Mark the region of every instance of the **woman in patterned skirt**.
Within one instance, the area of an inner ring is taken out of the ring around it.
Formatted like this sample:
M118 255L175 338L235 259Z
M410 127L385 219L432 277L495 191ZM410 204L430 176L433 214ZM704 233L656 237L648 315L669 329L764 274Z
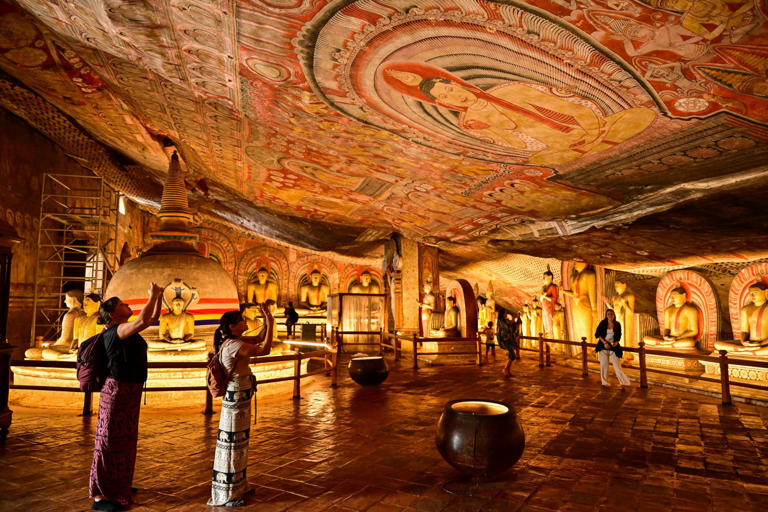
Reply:
M251 418L251 399L255 392L256 385L255 379L249 366L250 358L267 354L271 351L273 322L268 303L275 302L268 299L267 303L259 305L264 321L264 328L255 336L241 336L247 329L247 325L240 311L229 311L222 316L214 337L214 345L218 348L222 364L230 376L222 403L221 414L213 467L211 499L207 503L212 506L239 506L244 504L244 497L248 490L246 471Z
M99 323L107 325L100 336L106 353L107 377L100 392L99 407L94 454L89 483L89 494L95 500L91 509L110 511L122 510L129 506L132 500L132 484L136 458L141 390L147 376L147 343L138 333L157 321L161 310L163 288L152 282L148 291L149 300L135 319L129 322L132 312L131 308L117 297L113 297L103 302L99 309Z

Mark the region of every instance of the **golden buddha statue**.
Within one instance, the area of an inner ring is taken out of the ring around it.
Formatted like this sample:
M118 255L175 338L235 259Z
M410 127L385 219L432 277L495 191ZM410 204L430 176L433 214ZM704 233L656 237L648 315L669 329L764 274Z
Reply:
M42 354L42 359L49 360L76 359L76 354L79 344L91 337L96 335L102 331L104 326L98 323L99 316L98 313L101 302L101 298L98 294L92 293L84 297L82 308L85 314L75 318L73 331L74 335L70 351L62 352L51 347L43 349Z
M614 284L616 294L610 301L606 301L610 307L615 312L616 320L622 325L622 345L630 347L636 347L634 327L635 295L627 289L627 282L617 279Z
M520 315L521 325L521 336L531 336L531 322L530 324L531 316L530 307L527 302L522 306L522 311ZM527 340L523 340L527 347L528 342Z
M309 274L310 282L300 287L300 305L307 308L312 312L319 312L325 309L327 305L327 298L330 290L328 285L322 283L322 275L319 270L315 269Z
M59 337L53 345L44 344L44 347L32 348L25 351L25 358L30 359L41 359L45 350L51 351L51 356L57 354L68 354L72 351L75 340L75 321L86 314L82 309L82 292L78 290L70 290L65 293L65 304L69 310L61 317L61 332Z
M684 288L679 287L672 290L670 297L672 304L665 309L663 331L662 337L644 336L643 341L648 345L666 348L695 349L696 339L702 330L699 324L699 310L697 306L686 299L687 294Z
M487 327L488 320L487 317L487 307L486 309L487 300L483 297L478 296L476 300L477 304L478 312L478 332L480 332Z
M278 288L277 284L269 280L269 271L264 267L260 267L256 273L256 280L249 283L247 287L246 298L247 302L253 304L265 303L266 301L271 299L276 302L278 298Z
M573 333L577 341L581 341L581 337L585 337L588 341L593 339L596 327L597 311L598 306L596 292L596 271L585 262L577 261L573 263L570 282L571 290L562 290L564 295L571 297L572 303Z
M540 336L543 332L543 327L542 308L540 303L537 297L533 295L530 311L531 318L531 322L532 336Z
M260 317L260 312L257 304L247 303L243 310L243 316L246 321L247 329L243 334L245 336L254 336L258 334L263 327L263 323Z
M161 341L155 340L146 340L150 351L169 351L192 350L202 350L206 348L206 342L203 340L194 341L194 316L186 311L186 307L187 303L183 297L177 296L170 300L170 310L166 313L160 316L159 323L159 330L158 335Z
M380 288L378 284L372 281L372 276L368 271L364 271L360 276L358 280L350 287L350 293L373 294L377 294L381 293Z
M170 311L160 316L159 336L163 339L174 344L184 343L190 341L194 335L194 316L188 313L184 310L185 302L180 296L172 300L170 306Z
M421 312L421 324L424 337L430 337L431 333L431 325L433 312L435 308L436 300L432 290L432 282L431 278L427 278L423 285L423 293L422 300L418 302Z
M748 288L751 303L742 307L739 314L740 321L741 343L715 342L714 346L715 350L725 350L738 353L739 356L745 355L750 356L768 356L768 286L759 281Z
M461 334L459 328L459 315L460 311L456 304L456 298L450 295L447 299L447 305L444 320L444 325L440 332L443 337L460 337Z
M554 339L563 340L567 338L565 311L562 304L558 302L554 304L553 323L553 328L552 335ZM560 347L565 347L562 345L557 345Z

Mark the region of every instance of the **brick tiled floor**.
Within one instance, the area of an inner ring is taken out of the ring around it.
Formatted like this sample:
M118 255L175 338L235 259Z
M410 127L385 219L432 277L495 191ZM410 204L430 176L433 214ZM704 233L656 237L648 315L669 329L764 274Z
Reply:
M257 426L250 442L249 480L255 489L243 509L263 511L451 511L455 510L544 511L640 510L645 511L768 511L768 409L749 405L722 406L718 399L658 387L647 390L601 389L598 376L582 377L578 371L561 367L540 369L530 360L515 365L513 379L503 380L500 363L478 369L470 366L424 368L415 372L406 365L393 368L389 379L377 389L362 389L345 377L334 391L324 383L306 391L299 404L279 396L259 401ZM88 509L87 484L96 418L80 419L75 412L16 408L7 446L0 448L0 510L59 511ZM135 485L140 488L134 510L206 511L218 414L209 419L195 411L165 412L146 409L142 413ZM442 483L455 479L458 474L439 457L434 444L435 425L446 400L463 397L502 399L516 407L526 431L527 443L523 458L497 481L483 483L471 498L444 493Z

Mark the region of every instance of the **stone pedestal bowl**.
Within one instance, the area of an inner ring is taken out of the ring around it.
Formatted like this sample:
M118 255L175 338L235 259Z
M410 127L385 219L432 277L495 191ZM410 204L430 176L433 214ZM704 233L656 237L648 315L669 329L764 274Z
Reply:
M376 386L383 382L388 376L388 368L384 359L382 356L367 356L365 357L356 357L350 360L348 366L349 375L355 382L363 386Z
M465 476L475 478L491 478L504 472L517 462L523 453L525 442L524 431L513 408L506 403L477 399L450 400L446 405L437 425L436 438L437 449L445 460Z

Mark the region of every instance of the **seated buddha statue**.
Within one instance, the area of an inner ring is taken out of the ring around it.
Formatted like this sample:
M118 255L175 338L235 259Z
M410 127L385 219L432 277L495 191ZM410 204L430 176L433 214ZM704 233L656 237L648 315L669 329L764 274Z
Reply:
M171 300L170 309L167 313L161 315L159 321L159 329L158 336L160 340L146 340L150 351L154 351L171 350L175 351L182 350L201 350L206 348L206 342L203 340L194 340L194 333L195 321L193 315L185 311L185 300L181 297L177 296Z
M714 346L715 350L725 350L737 353L741 356L768 356L768 286L759 282L749 287L748 291L751 303L742 307L739 314L740 320L741 343L715 342Z
M319 312L324 311L327 305L327 298L330 290L328 285L322 283L322 274L316 269L309 274L309 283L305 284L300 287L300 305L310 310L310 312Z
M699 310L696 305L686 300L686 292L684 288L679 287L672 290L670 297L672 304L665 309L663 322L662 337L646 336L642 339L648 345L666 348L693 349L696 345L696 339L700 335L701 329L699 322Z
M256 275L256 279L248 284L246 294L247 302L253 304L265 303L266 301L271 299L276 302L278 298L278 288L277 284L269 280L269 272L264 266L258 269Z
M456 301L455 297L449 296L447 299L447 305L444 318L444 325L441 331L441 335L445 337L460 337L461 335L458 323L460 310L456 305Z
M61 318L61 332L59 338L51 345L42 347L32 348L25 351L25 358L30 359L42 359L44 350L50 350L52 354L69 354L73 347L73 342L75 342L75 320L80 317L85 316L86 313L82 310L82 292L78 290L71 290L66 292L65 297L65 304L68 309Z
M85 296L82 308L85 314L75 318L73 328L73 338L71 349L65 352L56 349L52 347L45 348L42 352L42 358L46 360L75 360L77 351L79 344L91 337L96 335L103 330L104 326L98 323L99 316L98 313L101 302L101 298L98 294L92 293Z
M378 284L372 281L371 275L368 271L364 271L360 276L358 281L355 282L350 288L350 293L372 294L376 294L380 293L380 288Z

